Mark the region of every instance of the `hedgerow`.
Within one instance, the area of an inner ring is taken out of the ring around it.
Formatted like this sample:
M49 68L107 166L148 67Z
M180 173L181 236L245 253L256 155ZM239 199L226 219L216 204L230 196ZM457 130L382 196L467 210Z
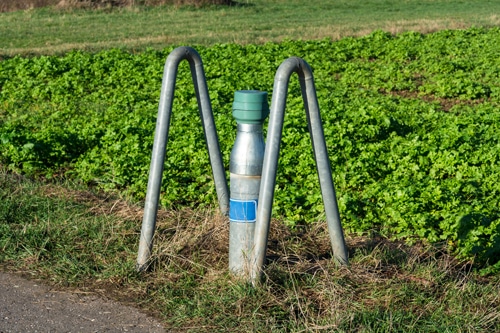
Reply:
M500 270L500 111L500 28L466 30L444 31L426 35L411 32L395 36L379 31L362 38L346 38L339 41L288 41L258 45L221 44L210 47L196 47L203 59L224 161L227 166L235 133L235 123L230 114L234 90L257 89L272 92L274 73L281 62L292 55L304 58L313 69L343 225L350 232L377 232L391 237L445 243L463 259L474 258L486 273ZM145 194L164 61L174 47L160 51L152 50L135 54L116 49L95 53L74 51L62 56L16 57L0 62L0 163L15 171L45 177L62 176L78 179L106 190L117 190L141 200ZM180 63L161 196L162 204L169 207L184 205L213 205L216 198L188 63ZM275 216L282 216L290 225L322 219L323 208L298 80L292 76L288 96L274 207Z

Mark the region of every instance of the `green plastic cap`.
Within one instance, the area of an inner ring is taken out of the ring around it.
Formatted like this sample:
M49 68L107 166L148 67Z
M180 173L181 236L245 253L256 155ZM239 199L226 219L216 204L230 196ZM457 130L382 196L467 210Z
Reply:
M239 91L236 91L234 95L233 110L233 115L237 122L237 123L248 124L261 124L269 114L269 108L267 98L267 92L255 90L243 90Z

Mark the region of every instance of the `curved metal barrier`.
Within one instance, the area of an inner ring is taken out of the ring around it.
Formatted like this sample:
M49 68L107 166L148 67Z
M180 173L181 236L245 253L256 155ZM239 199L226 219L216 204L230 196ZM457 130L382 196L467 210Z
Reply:
M262 176L260 188L254 239L254 248L250 268L250 276L253 283L257 282L260 278L266 254L271 214L275 187L280 145L281 141L285 108L289 82L291 76L294 72L298 74L316 163L325 210L333 253L336 262L342 265L348 265L348 256L341 224L326 145L319 109L312 71L309 65L301 58L293 57L284 61L277 70L275 77L268 128L267 138L262 170Z
M333 253L336 262L342 265L348 264L348 256L341 224L327 150L311 68L302 58L293 57L284 61L277 70L275 77L268 129L262 168L258 167L262 172L260 187L248 192L251 186L242 182L245 191L238 193L238 183L235 179L235 202L238 203L252 194L252 203L257 206L256 219L248 217L250 210L244 205L238 204L234 208L242 211L235 211L233 218L234 222L251 222L252 227L233 230L234 242L243 239L245 244L233 244L232 267L236 273L244 271L244 265L240 262L244 257L240 252L248 252L249 260L248 275L254 284L260 279L266 254L281 139L289 81L292 74L298 73L314 155L322 194ZM190 67L211 164L221 213L227 215L230 207L229 200L229 192L223 164L202 62L198 53L190 47L179 47L168 56L165 64L152 155L136 269L142 271L148 267L152 249L165 156L178 66L182 60L188 60ZM266 115L267 102L266 93L254 91L241 91L234 94L244 99L243 109L236 111L242 126L257 126L253 123L258 120L260 128ZM244 167L247 167L248 151L249 147L231 152L232 160L236 161L239 154L243 154ZM257 174L250 173L249 178L259 178ZM242 178L248 172L239 172ZM246 244L253 237L253 244ZM255 96L259 97L257 103L253 100ZM258 191L258 198L253 197ZM255 220L255 233L253 225Z
M188 60L191 72L208 150L220 208L222 214L226 215L229 208L229 192L220 150L219 142L216 130L201 57L192 47L179 47L170 53L165 62L154 142L144 210L136 269L140 271L147 269L152 247L152 241L155 229L162 176L167 144L175 85L179 63L183 60Z

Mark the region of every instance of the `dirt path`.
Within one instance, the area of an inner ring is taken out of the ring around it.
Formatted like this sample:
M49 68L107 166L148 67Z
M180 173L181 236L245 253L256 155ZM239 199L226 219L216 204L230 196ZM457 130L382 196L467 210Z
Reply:
M10 273L0 272L0 333L15 332L159 332L166 332L160 323L135 309L110 300L103 299L87 293L65 292L57 291L36 281L27 280Z

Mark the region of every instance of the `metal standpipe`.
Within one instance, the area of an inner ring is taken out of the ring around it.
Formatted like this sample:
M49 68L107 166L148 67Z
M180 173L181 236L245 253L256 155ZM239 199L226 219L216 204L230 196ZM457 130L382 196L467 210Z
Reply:
M261 185L259 195L259 202L255 227L253 256L251 260L250 275L251 281L255 284L260 280L266 253L274 193L275 187L279 153L289 81L291 76L294 72L298 74L309 128L324 205L330 238L333 251L333 256L338 264L348 265L348 256L341 224L336 197L322 124L319 109L312 71L309 65L301 58L293 57L284 61L278 69L275 76L265 153L263 163Z
M165 61L155 134L144 211L136 268L140 271L147 269L152 249L160 192L170 121L177 72L179 63L186 59L189 63L198 104L199 111L202 122L216 189L220 210L223 215L227 215L229 204L229 193L216 130L201 57L192 47L179 47L172 51Z
M230 158L230 195L229 218L230 222L229 239L229 268L233 274L243 277L249 277L249 266L254 240L254 234L260 184L265 146L263 135L263 123L269 112L266 92L251 90L236 91L234 96L233 115L237 122L237 134Z

